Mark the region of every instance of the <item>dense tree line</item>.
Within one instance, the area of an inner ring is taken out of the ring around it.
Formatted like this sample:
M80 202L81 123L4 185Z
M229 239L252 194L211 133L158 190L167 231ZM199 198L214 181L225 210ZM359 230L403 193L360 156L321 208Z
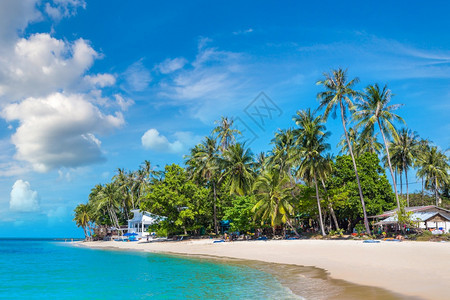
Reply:
M231 221L231 230L248 231L269 227L274 235L277 229L297 235L302 231L313 229L323 235L332 230L350 230L359 223L370 233L368 216L378 214L386 210L408 206L412 203L429 204L432 198L437 206L449 193L449 157L438 147L407 128L402 118L393 112L402 106L390 103L392 94L386 86L370 85L361 92L354 89L359 79L348 80L345 70L339 69L324 75L324 79L317 82L324 90L317 95L319 103L318 112L323 111L322 116L310 109L298 111L293 119L292 128L278 130L272 140L272 150L254 155L247 146L236 142L236 137L242 133L233 128L233 120L223 116L212 131L201 143L193 147L185 158L185 166L167 165L161 170L156 168L147 160L135 171L118 170L110 183L95 186L90 193L88 203L76 206L74 219L88 238L95 226L121 227L131 216L131 209L141 209L166 218L153 229L164 235L219 233L221 220ZM341 152L336 158L331 155L327 141L330 134L325 127L329 115L341 118L344 133L340 144ZM408 173L413 167L422 183L422 192L411 197L409 192ZM386 168L394 185L391 186L385 172ZM403 196L403 173L407 193ZM400 194L396 187L400 179Z

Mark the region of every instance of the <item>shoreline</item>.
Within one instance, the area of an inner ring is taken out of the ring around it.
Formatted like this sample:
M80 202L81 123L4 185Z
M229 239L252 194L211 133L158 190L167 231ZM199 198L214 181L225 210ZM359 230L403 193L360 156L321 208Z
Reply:
M432 299L445 298L450 294L450 290L447 286L450 281L450 243L416 242L383 242L376 244L368 244L361 241L300 240L256 241L239 241L227 243L213 243L212 239L206 240L193 240L174 242L153 242L147 243L125 242L77 242L77 244L90 248L107 249L116 249L212 258L231 259L260 262L260 269L269 264L280 264L286 266L294 266L291 271L298 268L297 279L306 278L316 278L323 279L328 276L335 286L358 285L368 291L374 288L389 291L385 296L391 292L392 298L413 297L424 299ZM306 277L300 274L313 270L304 268L316 268L324 270L323 274ZM288 283L284 282L297 295L299 289L295 291L296 281ZM273 274L270 267L266 271Z

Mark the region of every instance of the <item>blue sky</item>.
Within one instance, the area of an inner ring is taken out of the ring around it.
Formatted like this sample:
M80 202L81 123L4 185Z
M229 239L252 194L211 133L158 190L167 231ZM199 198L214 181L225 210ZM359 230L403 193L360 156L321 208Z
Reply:
M71 222L73 209L77 203L85 202L92 187L110 180L118 167L134 171L145 159L162 167L167 163L182 163L184 154L210 132L216 121L223 115L238 119L253 139L251 147L255 153L270 150L270 140L277 129L294 126L291 118L297 110L317 106L316 95L321 89L314 84L325 72L338 67L348 68L349 77L360 77L359 89L376 82L388 85L395 95L392 102L405 104L398 112L405 120L408 126L444 149L450 145L450 38L449 2L438 1L430 5L412 1L322 1L318 4L288 0L282 4L266 1L215 1L107 1L60 0L46 1L29 0L21 1L8 0L0 2L0 236L81 236L82 232ZM261 92L272 100L265 101L276 108L271 118L259 126L245 113L252 110ZM330 140L334 154L339 152L336 145L342 133L341 121L330 119L327 126L332 133ZM409 189L420 189L417 184Z

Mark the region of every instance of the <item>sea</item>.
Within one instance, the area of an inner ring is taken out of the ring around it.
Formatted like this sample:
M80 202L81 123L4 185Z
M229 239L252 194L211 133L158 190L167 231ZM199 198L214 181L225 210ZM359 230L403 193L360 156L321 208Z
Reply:
M92 249L76 246L72 243L50 239L0 239L0 299L171 299L300 299L295 295L272 275L263 271L247 266L205 259L174 256L150 253Z

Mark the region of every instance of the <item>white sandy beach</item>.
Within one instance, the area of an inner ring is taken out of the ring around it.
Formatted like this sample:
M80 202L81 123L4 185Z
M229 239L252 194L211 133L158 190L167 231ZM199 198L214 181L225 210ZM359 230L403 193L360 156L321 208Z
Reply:
M314 266L327 270L333 278L345 280L357 284L380 287L400 294L428 299L450 299L450 243L420 242L383 242L376 244L368 244L361 241L334 240L311 240L243 241L224 243L213 243L213 240L191 240L193 241L140 243L130 242L90 242L81 244L89 247L126 249L153 252L195 255L203 255L261 261L265 262L306 266Z

